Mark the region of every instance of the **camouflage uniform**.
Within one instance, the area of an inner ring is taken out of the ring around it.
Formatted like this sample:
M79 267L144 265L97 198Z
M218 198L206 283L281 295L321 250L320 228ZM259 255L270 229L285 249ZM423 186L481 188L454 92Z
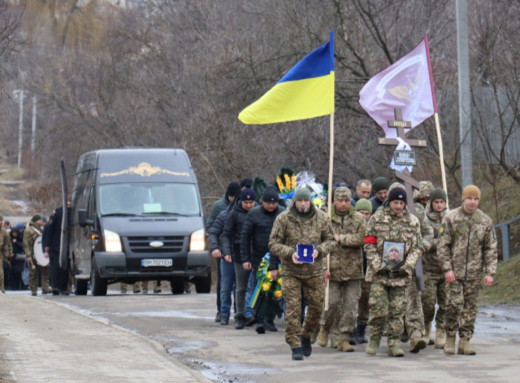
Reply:
M322 308L324 289L322 274L325 264L324 259L334 242L330 221L327 215L312 204L308 213L302 214L296 209L294 201L288 210L281 213L275 220L269 240L269 251L278 256L282 265L283 291L286 301L286 326L285 335L286 341L292 349L301 347L299 335L310 339L319 323ZM295 251L297 243L314 245L319 254L312 264L293 264L292 255ZM301 311L302 287L308 305L307 312L303 325L300 324Z
M440 262L437 256L437 249L439 242L439 231L443 218L447 212L447 208L439 213L432 210L428 203L421 225L422 236L424 252L422 258L425 283L425 288L421 295L425 323L432 323L435 315L436 329L445 329L445 319L447 299L446 296L446 284L444 274L442 270ZM435 313L435 303L439 304L437 313Z
M38 265L34 257L34 249L33 251L34 244L37 238L42 235L42 227L37 227L35 223L30 222L23 236L23 241L24 251L27 259L32 259L32 265L29 272L29 287L33 295L37 294L38 285L38 270L41 274L41 282L42 292L47 293L51 292L49 285L49 277L48 266L43 267Z
M446 330L448 337L454 337L458 330L460 339L468 341L473 335L477 309L477 301L483 275L495 276L497 263L497 239L491 218L478 209L472 214L467 214L462 206L447 213L444 218L440 230L440 242L437 249L437 254L440 259L443 272L453 271L456 279L454 283L447 283L447 295Z
M431 191L433 191L434 187L431 181L419 181L419 189L414 191L413 196L415 210L415 214L418 218L420 223L422 220L424 214L426 206L420 203L419 201L424 198L430 196Z
M4 283L4 278L3 263L11 260L13 256L13 251L11 242L10 237L6 230L2 227L0 227L0 290L3 294L5 292Z
M370 340L378 344L381 337L383 328L386 324L388 346L397 346L404 329L403 320L407 301L406 288L410 280L418 258L421 253L421 246L420 225L418 219L405 210L399 213L392 211L390 207L385 207L378 210L370 219L368 223L365 241L365 250L367 254L368 266L366 280L372 282L369 301L370 315L368 324L370 328ZM384 272L383 257L384 241L404 242L405 246L404 263L399 270L406 272L406 276L391 272Z
M321 322L323 330L327 333L332 329L337 329L339 334L338 339L348 341L356 326L357 304L361 294L360 282L364 278L362 248L365 234L366 218L361 214L356 212L355 208L351 206L347 214L343 216L338 215L333 205L331 221L334 234L340 235L340 242L335 242L330 255L329 310L324 312Z

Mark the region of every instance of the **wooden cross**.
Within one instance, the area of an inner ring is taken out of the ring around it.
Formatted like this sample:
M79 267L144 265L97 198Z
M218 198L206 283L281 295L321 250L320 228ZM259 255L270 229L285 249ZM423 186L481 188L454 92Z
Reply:
M402 110L398 108L394 109L395 120L388 120L388 128L397 128L397 136L400 138L412 147L426 147L427 145L426 140L407 139L405 129L411 129L412 127L410 121L404 121L402 115ZM409 211L413 214L415 214L415 206L413 200L413 191L412 187L419 188L418 182L411 175L407 168L405 171L401 172L394 170L395 177L404 183L407 194L407 206ZM379 138L379 145L391 145L396 146L399 144L399 140L392 138Z

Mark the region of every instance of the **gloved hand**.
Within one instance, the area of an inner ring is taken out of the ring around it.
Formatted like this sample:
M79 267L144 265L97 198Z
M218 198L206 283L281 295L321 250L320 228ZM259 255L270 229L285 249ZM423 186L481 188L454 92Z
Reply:
M380 276L388 276L388 275L391 270L388 266L385 266L377 271L376 274Z

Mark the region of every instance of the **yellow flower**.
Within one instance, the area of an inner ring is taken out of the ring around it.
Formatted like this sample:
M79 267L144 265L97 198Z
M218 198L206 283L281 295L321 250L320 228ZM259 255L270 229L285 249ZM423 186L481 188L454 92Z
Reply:
M278 175L276 181L280 192L283 192L284 188L284 186L280 177Z
M266 275L269 280L272 280L272 276L270 270Z
M296 176L294 173L291 178L291 188L294 189L296 188Z
M281 298L282 296L282 292L279 290L278 290L274 292L274 296L277 298Z
M287 189L291 189L291 180L288 174L284 174L284 178L286 187Z
M263 283L262 287L264 291L268 291L270 288L271 287L271 283L267 282L266 282L264 283Z
M282 278L278 278L277 280L279 285L280 284L281 285L283 281Z

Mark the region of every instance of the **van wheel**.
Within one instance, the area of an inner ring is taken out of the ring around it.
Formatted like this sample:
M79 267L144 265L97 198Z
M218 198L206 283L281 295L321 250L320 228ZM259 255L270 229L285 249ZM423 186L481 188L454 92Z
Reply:
M212 282L211 278L211 274L207 274L209 275L205 277L197 277L193 278L193 283L195 284L196 292L199 293L210 293L211 289L211 282Z
M74 285L75 295L86 295L87 293L88 284L88 280L82 279L75 279L74 281Z
M184 278L174 278L170 280L172 294L176 295L183 294L184 292Z
M101 278L94 258L92 258L91 269L91 279L90 277L91 284L91 291L92 295L97 296L105 296L107 292L107 281Z

